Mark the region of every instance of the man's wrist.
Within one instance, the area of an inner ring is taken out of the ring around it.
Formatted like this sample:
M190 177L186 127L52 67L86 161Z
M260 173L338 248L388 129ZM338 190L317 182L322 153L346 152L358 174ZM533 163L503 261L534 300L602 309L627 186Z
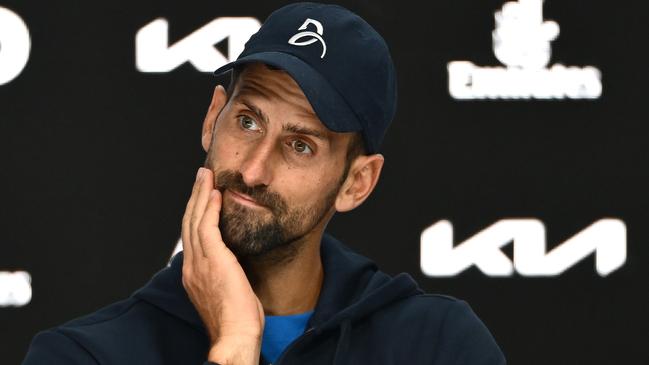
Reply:
M208 362L214 363L220 365L256 365L259 363L260 345L260 340L255 339L247 342L243 341L231 342L233 341L219 341L212 345L208 354Z

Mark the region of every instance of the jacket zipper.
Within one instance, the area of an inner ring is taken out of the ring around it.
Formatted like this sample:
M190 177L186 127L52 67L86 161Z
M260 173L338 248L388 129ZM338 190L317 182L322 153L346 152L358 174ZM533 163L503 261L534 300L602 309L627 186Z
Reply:
M299 343L301 342L312 333L313 333L315 328L311 327L312 328L307 329L302 335L295 340L284 350L280 356L280 358L274 364L270 363L269 365L280 365L282 364L282 360L285 358L287 353Z

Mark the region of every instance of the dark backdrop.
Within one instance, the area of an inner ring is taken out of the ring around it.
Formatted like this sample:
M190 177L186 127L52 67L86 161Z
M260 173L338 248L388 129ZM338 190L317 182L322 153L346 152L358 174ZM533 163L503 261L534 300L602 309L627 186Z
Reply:
M646 278L648 253L649 157L646 90L649 82L646 63L649 22L642 1L546 1L543 16L560 24L560 34L552 44L552 64L598 67L602 75L603 94L596 100L455 100L449 95L447 62L464 59L483 66L500 66L491 47L495 12L503 7L503 0L405 1L348 1L341 3L373 24L390 45L398 71L399 111L384 143L385 170L372 199L353 212L335 217L327 229L347 244L370 257L389 273L410 272L426 291L449 294L467 300L490 329L512 364L649 364ZM142 73L135 66L135 33L158 16L167 19L171 44L216 18L250 16L262 20L283 1L224 2L204 1L32 1L0 0L0 5L19 15L29 27L32 48L26 68L13 80L0 86L0 271L26 270L32 277L33 298L27 305L0 307L0 364L19 364L34 333L92 311L131 294L167 263L180 235L180 222L196 170L205 157L200 145L200 127L216 80L187 63L167 73ZM458 243L499 220L511 218L533 218L544 222L550 249L605 216L626 223L628 256L623 266L604 278L596 273L593 254L556 277L527 277L516 273L508 277L490 277L474 267L452 277L428 277L420 270L420 235L425 228L445 218L452 222Z

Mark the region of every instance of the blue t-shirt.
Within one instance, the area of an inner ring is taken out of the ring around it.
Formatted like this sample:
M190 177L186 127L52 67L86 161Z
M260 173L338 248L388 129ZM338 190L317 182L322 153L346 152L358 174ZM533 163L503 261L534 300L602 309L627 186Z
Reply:
M304 313L292 315L278 316L265 316L265 325L262 340L262 344L261 352L265 359L272 363L276 362L280 355L289 344L295 339L304 333L307 324L314 311L310 311Z

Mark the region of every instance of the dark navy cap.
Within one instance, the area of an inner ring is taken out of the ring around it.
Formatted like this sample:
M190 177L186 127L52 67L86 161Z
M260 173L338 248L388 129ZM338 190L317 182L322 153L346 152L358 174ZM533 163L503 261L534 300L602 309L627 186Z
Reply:
M259 62L277 67L285 71L297 82L319 118L331 130L337 132L362 132L367 153L377 153L385 133L395 114L397 94L395 69L387 45L381 36L362 18L341 6L311 3L294 3L274 11L246 44L238 59L217 69L214 74L220 75L241 64Z

